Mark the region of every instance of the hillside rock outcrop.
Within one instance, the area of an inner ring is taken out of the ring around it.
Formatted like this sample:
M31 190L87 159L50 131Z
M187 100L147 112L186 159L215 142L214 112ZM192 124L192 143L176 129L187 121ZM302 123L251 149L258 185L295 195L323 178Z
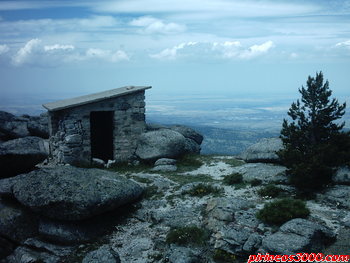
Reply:
M91 219L84 220L80 221L65 221L53 220L45 218L41 218L39 222L38 232L42 238L51 242L56 243L71 245L85 243L98 238L106 234L111 227L110 222L104 218L110 215L104 214L101 216L97 216Z
M143 190L138 184L126 179L111 172L98 169L86 169L67 166L62 167L46 168L30 172L14 183L12 190L15 198L23 205L43 216L54 219L71 221L85 219L107 211L110 211L118 207L136 200L142 194Z
M21 243L26 239L36 234L37 232L38 222L36 216L32 212L25 209L21 207L16 204L11 204L11 203L0 200L0 237L5 238L15 243Z
M173 125L175 126L171 126L170 129L178 132L184 136L184 137L192 140L198 144L199 145L201 144L203 140L203 136L191 128L187 127L188 126L178 125Z
M256 162L275 163L279 162L279 158L276 152L282 149L283 146L282 141L280 138L264 138L257 143L252 145L244 152L238 156L242 159L247 162Z
M109 245L103 245L97 249L90 252L86 255L82 261L82 263L97 263L95 262L104 263L120 263L120 259L118 254L111 249Z
M252 202L237 198L220 198L218 199L214 199L208 202L206 209L207 217L206 223L208 228L213 232L213 236L215 236L215 241L214 246L217 248L232 254L239 255L247 253L251 253L261 246L261 237L256 230L260 222L255 218L256 209L249 208L252 204Z
M29 136L30 134L27 127L27 119L22 117L18 117L10 113L2 111L0 111L0 129L1 135L0 139L4 141Z
M163 158L159 159L154 163L154 168L152 168L152 171L169 172L173 172L177 170L176 162L178 162L175 159Z
M325 247L327 245L335 239L335 234L331 230L326 227L310 221L305 219L297 218L289 221L284 224L280 227L279 231L263 239L262 243L262 247L271 253L282 254L293 254L303 252L307 252L322 251Z
M184 136L177 132L167 129L162 129L160 130L152 131L144 133L140 136L139 142L136 150L136 154L140 159L145 160L156 160L162 158L176 158L185 152L186 140Z
M0 260L6 257L11 254L14 250L15 248L15 244L4 238L0 237Z
M350 185L350 167L346 166L342 166L344 167L340 167L336 172L333 178L334 183L339 184L341 184Z
M0 178L10 177L21 173L25 173L33 170L36 164L40 163L46 159L48 155L48 150L43 139L38 137L30 136L28 137L20 138L12 140L7 141L0 144L0 166L1 174Z
M37 136L46 139L49 137L48 118L47 114L45 112L39 116L32 116L26 115L20 116L16 116L8 112L0 111L0 140L5 141L24 137L29 136Z
M318 199L321 200L325 200L328 202L333 203L335 207L339 207L347 209L350 209L350 186L346 185L335 185L325 190L327 191L325 191L322 195L318 195Z
M30 133L31 136L35 136L47 139L49 138L49 130L48 115L47 113L43 113L38 116L30 116L26 117L28 118L27 128Z
M188 127L179 125L168 127L157 125L148 125L147 132L143 133L140 137L138 145L136 150L136 154L140 159L148 161L154 161L161 158L176 158L187 153L200 153L200 145L203 140L203 136L192 129Z

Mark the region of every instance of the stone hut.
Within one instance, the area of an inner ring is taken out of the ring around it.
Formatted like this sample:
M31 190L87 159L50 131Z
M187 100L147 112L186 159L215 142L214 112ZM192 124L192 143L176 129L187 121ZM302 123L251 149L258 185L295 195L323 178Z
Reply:
M57 163L80 164L90 164L93 158L98 158L105 161L114 160L121 162L132 159L136 149L139 136L143 133L146 127L145 120L145 90L151 88L150 86L128 86L89 95L49 103L42 105L48 110L49 116L50 148L50 157Z

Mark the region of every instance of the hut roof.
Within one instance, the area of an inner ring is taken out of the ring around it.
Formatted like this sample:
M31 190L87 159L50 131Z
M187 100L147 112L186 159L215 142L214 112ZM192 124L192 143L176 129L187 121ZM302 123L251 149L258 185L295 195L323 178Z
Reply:
M83 105L108 99L133 93L151 88L151 86L125 86L127 87L123 87L109 90L101 92L83 96L67 99L49 103L43 104L44 109L45 108L49 111L56 111Z

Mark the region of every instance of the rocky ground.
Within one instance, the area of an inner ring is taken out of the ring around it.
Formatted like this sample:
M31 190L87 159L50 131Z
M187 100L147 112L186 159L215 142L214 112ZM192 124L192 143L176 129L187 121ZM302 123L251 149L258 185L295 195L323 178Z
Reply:
M259 190L271 183L283 189L285 195L292 196L296 193L294 188L286 184L285 168L279 165L262 163L246 163L229 156L202 156L198 155L179 160L177 164L177 171L169 172L153 171L153 167L143 166L133 166L114 168L113 173L135 182L144 188L143 197L138 201L116 212L100 215L99 219L110 217L114 223L107 234L96 236L91 240L79 240L79 244L61 244L58 238L62 233L53 233L49 239L44 239L42 234L51 229L49 222L40 223L41 231L38 236L29 235L19 238L20 246L4 262L120 262L130 263L139 262L224 262L244 262L250 253L294 253L302 251L310 251L332 254L347 254L350 247L349 237L350 227L350 186L342 184L332 186L323 193L318 194L314 200L305 201L311 212L309 218L292 220L280 227L265 224L256 218L256 212L273 199L258 195ZM235 173L243 174L243 182L231 185L225 185L224 177ZM191 195L191 188L198 186L209 185L213 189L208 191L197 189L197 196ZM186 229L190 232L182 232L172 240L168 237L177 229ZM251 182L255 179L263 180L260 185L252 186ZM97 220L87 227L94 229L100 224ZM52 212L43 211L46 215Z
M278 139L267 139L251 147L238 158L231 156L209 156L194 154L183 157L177 160L160 158L153 165L136 163L99 169L56 166L46 161L36 165L48 156L45 147L45 136L38 139L39 121L30 117L16 117L2 112L0 120L7 119L1 123L1 139L7 141L0 144L0 167L11 167L6 174L0 177L0 263L82 263L104 262L108 263L165 262L181 263L214 262L246 262L248 255L260 253L281 254L292 254L300 252L321 252L325 254L345 254L350 252L350 172L348 167L339 168L333 185L304 201L311 213L305 218L292 219L281 225L268 225L255 216L266 204L285 197L300 198L293 187L287 183L286 168L277 164L275 152L282 145ZM176 127L194 141L202 141L193 132L182 127ZM15 164L27 163L31 160L24 172L17 169ZM150 150L143 150L148 155Z
M295 195L295 189L286 184L285 168L277 165L260 163L245 163L228 156L201 156L204 165L192 170L188 166L188 171L175 173L148 173L142 172L125 175L142 184L147 190L148 194L138 205L137 211L113 232L108 241L112 248L119 253L122 262L230 262L230 256L242 262L249 253L294 253L299 252L306 247L310 248L321 239L315 232L324 233L324 244L319 244L313 248L319 252L336 253L341 254L348 253L350 247L349 232L350 214L349 210L350 187L346 185L332 187L324 193L319 194L315 200L310 200L306 202L311 213L307 220L289 223L310 231L310 233L287 231L281 231L276 227L267 225L256 219L255 214L265 203L270 202L271 198L258 196L258 191L268 183L272 183L285 190L286 195ZM210 233L202 245L187 245L167 244L166 237L172 229L186 226L196 226ZM222 190L218 193L212 193L198 198L185 193L194 186L203 183ZM243 182L235 185L225 185L223 181L224 177L237 172L243 174ZM250 184L253 179L259 179L263 181L262 185L254 186ZM334 244L333 237L337 240Z

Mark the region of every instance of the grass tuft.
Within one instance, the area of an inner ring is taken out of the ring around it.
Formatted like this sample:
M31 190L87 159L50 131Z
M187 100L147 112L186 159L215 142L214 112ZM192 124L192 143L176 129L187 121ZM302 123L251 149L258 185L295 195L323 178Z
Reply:
M224 184L229 185L233 185L237 184L242 183L243 179L243 178L242 174L238 173L234 173L229 175L224 176L223 181Z
M200 155L198 154L188 154L183 156L177 160L177 172L180 173L187 172L191 171L196 170L202 166L204 164L202 160L201 162Z
M175 174L164 174L164 176L173 181L180 184L180 185L184 185L189 183L198 182L204 182L202 183L209 182L213 182L216 180L211 177L211 176L204 174L193 175Z
M209 234L207 231L196 226L187 226L185 227L181 227L173 229L167 234L166 241L169 244L174 243L180 245L204 245L209 239Z
M193 196L202 197L206 195L211 195L209 194L216 196L220 195L223 192L222 189L217 188L210 185L202 184L202 183L192 187L191 189L182 192L183 194L187 194L191 196Z
M262 184L262 180L258 179L254 178L256 179L252 179L250 182L251 186L258 186Z
M235 159L222 159L222 161L231 166L234 167L240 166L244 164L244 161Z
M213 256L213 260L216 262L220 263L233 262L237 262L237 256L226 251L221 249L215 249Z
M282 197L283 193L285 193L286 192L282 189L272 184L269 184L258 190L258 195L262 197L274 198L278 197Z
M123 163L117 163L115 164L111 167L107 169L107 170L119 173L121 174L130 175L134 173L149 172L150 169L154 167L153 166L149 164L141 163L138 165L130 165L129 163L125 162Z

